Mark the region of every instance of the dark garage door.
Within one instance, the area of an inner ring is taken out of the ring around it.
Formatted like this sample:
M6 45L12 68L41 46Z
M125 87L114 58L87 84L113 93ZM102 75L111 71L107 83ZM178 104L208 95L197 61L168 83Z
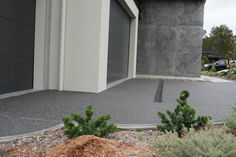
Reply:
M122 7L118 1L119 0L111 0L110 15L110 19L109 40L109 44L108 61L108 65L107 82L110 83L127 77L128 75L128 71L129 51L130 29L130 24L131 20L127 13L126 12Z
M31 89L33 86L33 69L34 47L35 15L35 0L0 0L0 94L18 91L27 89Z

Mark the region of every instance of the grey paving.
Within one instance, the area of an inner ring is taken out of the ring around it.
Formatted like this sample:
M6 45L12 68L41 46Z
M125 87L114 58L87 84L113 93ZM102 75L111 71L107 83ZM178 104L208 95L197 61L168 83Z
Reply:
M159 111L164 112L168 109L170 110L174 108L176 104L175 100L183 89L188 89L191 93L189 100L189 104L193 106L199 114L212 116L213 120L217 121L229 113L231 107L236 101L236 83L220 83L200 82L165 80L162 93L162 103L158 103L154 102L159 80L154 80L132 79L101 93L97 94L74 92L44 91L24 95L0 100L0 137L4 136L17 135L48 128L61 123L62 118L76 112L83 114L88 105L93 105L95 112L95 116L107 113L111 114L112 122L120 124L158 124L160 120L156 113Z

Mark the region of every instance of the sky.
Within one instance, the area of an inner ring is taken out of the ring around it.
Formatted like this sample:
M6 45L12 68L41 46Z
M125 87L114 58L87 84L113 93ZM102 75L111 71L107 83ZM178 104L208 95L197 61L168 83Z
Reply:
M222 24L226 24L231 30L233 30L234 35L236 35L236 0L207 0L205 5L204 22L204 28L207 32L209 34L212 27L214 26L218 26Z

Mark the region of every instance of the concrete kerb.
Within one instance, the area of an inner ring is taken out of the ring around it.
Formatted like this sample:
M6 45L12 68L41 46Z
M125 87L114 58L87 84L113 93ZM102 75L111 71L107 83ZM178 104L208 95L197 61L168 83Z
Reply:
M38 134L42 134L48 131L53 131L64 127L63 123L60 124L56 126L45 129L38 131L25 134L17 135L12 136L0 137L0 144L8 143L14 140L25 138L31 136ZM117 128L121 130L141 130L152 129L156 129L157 125L158 124L116 124ZM214 125L222 124L222 122L213 122Z
M25 134L9 136L4 137L0 137L0 144L4 143L8 143L14 140L19 139L25 138L31 136L38 134L42 134L48 131L53 131L64 127L64 124L62 123L58 125L56 125L56 126L45 129L38 131ZM152 124L116 124L117 128L123 130L136 130L151 129L155 129L156 127L156 125Z
M183 77L173 76L169 76L153 75L143 75L140 74L136 75L137 80L138 79L142 79L157 80L175 80L186 81L203 82L211 82L218 83L233 82L233 81L220 78L207 76L204 75L200 75L202 76L198 78L196 77Z
M207 76L203 75L201 75L201 78L204 79L209 82L220 83L221 83L224 82L222 83L229 82L233 82L233 81L220 78Z
M163 80L174 80L189 81L203 82L207 82L209 81L204 78L198 77L200 78L194 77L183 77L173 76L169 76L153 75L143 75L139 74L135 76L137 77L135 78L140 79L141 79L158 80L156 79L160 80L158 79Z

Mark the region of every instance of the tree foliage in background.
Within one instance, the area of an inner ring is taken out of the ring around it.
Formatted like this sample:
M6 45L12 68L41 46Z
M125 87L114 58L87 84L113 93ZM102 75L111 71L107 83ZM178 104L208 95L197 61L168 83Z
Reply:
M184 127L185 127L189 130L192 127L196 129L199 129L207 124L207 123L211 118L212 117L202 116L198 116L196 120L195 115L195 111L191 106L187 104L187 99L189 96L189 92L185 90L181 92L180 97L181 98L177 99L177 103L178 103L174 111L175 112L166 111L168 112L166 112L169 117L169 120L166 116L166 115L160 112L158 112L159 117L160 115L162 125L157 126L157 129L163 132L169 131L168 132L172 131L172 132L176 131L177 132L179 137L181 137L183 132Z
M236 59L236 34L234 37L234 46L233 51L232 58Z
M209 64L209 61L207 57L205 56L203 56L201 63L201 71L205 70L203 69L204 65L205 64Z
M209 36L205 34L203 38L203 51L206 52L213 52L216 54L214 55L223 56L229 59L231 57L236 57L236 38L233 34L232 30L230 29L225 25L219 25L221 26L214 27L212 28L210 33Z

